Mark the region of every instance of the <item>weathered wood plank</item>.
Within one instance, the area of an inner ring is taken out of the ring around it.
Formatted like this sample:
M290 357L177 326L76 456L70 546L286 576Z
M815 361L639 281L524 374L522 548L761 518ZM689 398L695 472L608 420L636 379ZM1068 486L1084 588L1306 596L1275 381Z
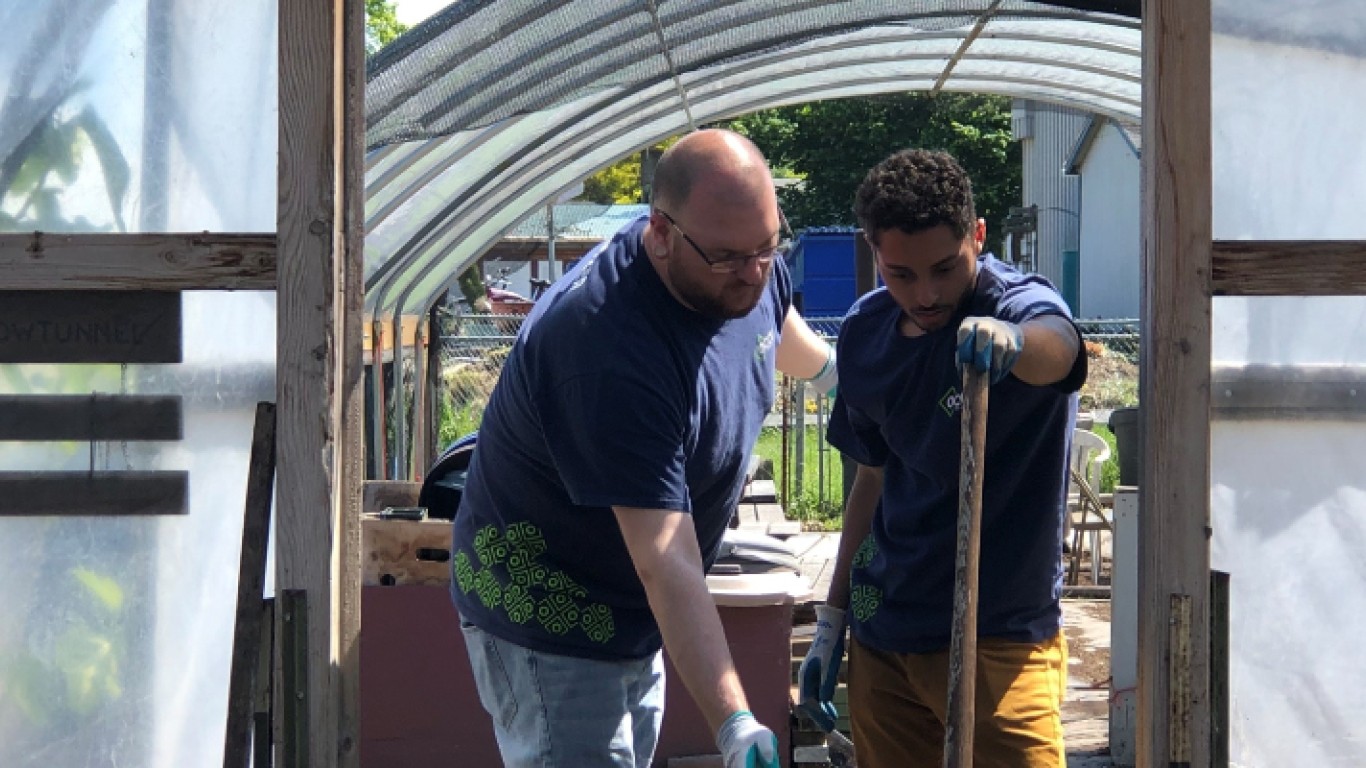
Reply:
M5 276L6 288L18 290L148 290L171 291L196 289L271 290L276 287L277 243L274 233L59 234L36 232L0 234L0 270Z
M251 734L262 632L265 569L276 456L275 431L275 406L270 403L257 403L252 443L248 469L233 647L231 661L230 684L223 768L250 768Z
M365 197L365 118L364 113L366 4L357 0L343 2L341 33L341 129L342 175L339 195L342 245L345 254L338 267L337 284L340 290L337 349L339 421L336 425L339 509L338 606L334 619L340 681L337 744L338 768L360 768L361 699L360 666L362 538L361 519L362 486L365 479L365 410L363 338Z
M1169 731L1168 768L1184 768L1192 763L1191 714L1191 703L1194 697L1195 681L1191 679L1190 642L1192 615L1190 595L1173 595L1169 596L1170 618L1168 627L1169 647L1168 665L1169 687Z
M301 708L289 714L296 729L281 733L279 758L299 760L313 768L356 765L358 749L359 520L360 484L353 471L353 390L359 374L352 355L359 355L359 335L354 312L359 292L348 261L360 270L354 209L346 183L353 153L348 150L347 110L360 108L355 85L343 75L355 64L341 40L355 37L355 20L346 9L355 2L283 0L279 4L279 168L277 228L281 258L278 271L277 387L279 408L279 454L277 492L277 588L284 597L296 593L306 605L306 626L285 627L287 608L281 610L280 636L297 644L284 663L298 663L290 675L303 689L277 692L277 701L297 704L288 697L303 695Z
M1144 269L1141 401L1159 406L1143 408L1144 433L1140 502L1137 764L1148 766L1167 763L1172 739L1169 656L1171 595L1190 595L1188 680L1208 679L1207 605L1209 505L1211 301L1210 273L1212 242L1211 163L1210 0L1146 0L1143 9L1143 165ZM1189 690L1190 744L1208 745L1208 704L1205 687L1196 685ZM1193 767L1207 768L1208 756L1203 749L1191 755Z
M1215 241L1213 245L1211 279L1213 295L1242 296L1307 296L1366 295L1366 241Z
M125 471L117 472L47 471L43 472L0 472L0 517L53 515L94 516L172 515L187 513L188 473L183 471Z
M179 363L182 359L181 297L179 293L158 291L139 292L101 291L44 291L0 290L0 363Z
M362 521L364 555L362 567L362 584L368 586L423 585L448 586L450 582L450 552L452 544L452 527L447 520L408 521L404 520L385 520L367 516Z
M180 395L147 396L99 394L51 396L39 395L0 395L0 440L26 441L181 440L183 432L181 401Z

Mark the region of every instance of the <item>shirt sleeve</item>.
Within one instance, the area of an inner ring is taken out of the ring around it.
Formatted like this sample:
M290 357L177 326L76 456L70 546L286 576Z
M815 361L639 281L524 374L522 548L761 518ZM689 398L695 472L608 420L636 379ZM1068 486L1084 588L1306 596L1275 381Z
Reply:
M881 433L879 426L855 408L847 403L842 394L837 395L831 410L829 423L827 427L827 441L849 459L865 466L881 467L885 464L889 454L889 448Z
M785 260L781 258L774 258L771 282L772 288L775 292L777 328L780 334L792 304L793 290L791 275L789 271Z
M1062 317L1072 325L1079 341L1083 338L1065 302L1049 282L1038 275L1027 275L1013 284L1006 286L997 303L995 316L999 319L1018 324L1049 315ZM1087 375L1087 360L1084 344L1079 344L1077 356L1068 375L1051 386L1055 389L1067 393L1077 392L1085 382Z
M584 506L619 506L692 511L687 483L684 437L688 422L687 397L667 381L651 380L613 365L599 374L575 376L561 383L538 407L547 449L573 504Z

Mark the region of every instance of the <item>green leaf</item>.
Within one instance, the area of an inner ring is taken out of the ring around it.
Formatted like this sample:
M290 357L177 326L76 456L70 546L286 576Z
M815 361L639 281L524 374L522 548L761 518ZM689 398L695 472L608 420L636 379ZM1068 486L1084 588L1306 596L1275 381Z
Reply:
M11 703L35 726L44 726L51 720L59 705L56 674L50 668L26 650L21 650L15 655L6 658L0 666L0 704Z
M122 215L124 200L130 181L130 169L115 137L97 112L90 107L85 107L74 122L89 139L102 168L112 212L119 231L127 231Z
M107 636L97 633L81 622L65 632L55 641L54 661L65 682L66 704L74 713L89 715L104 701L118 697L122 694L117 656L114 645Z
M121 611L124 603L124 593L120 586L112 579L85 568L78 567L73 569L72 574L77 579L90 595L94 597L105 608L114 613Z

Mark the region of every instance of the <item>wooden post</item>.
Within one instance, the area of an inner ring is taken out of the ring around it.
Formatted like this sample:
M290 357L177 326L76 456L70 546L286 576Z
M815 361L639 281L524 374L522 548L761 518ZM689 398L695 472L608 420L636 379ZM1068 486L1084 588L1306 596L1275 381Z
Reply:
M427 468L426 448L430 430L428 388L428 349L430 324L425 316L420 316L416 319L413 350L414 362L413 391L413 402L411 410L411 449L407 452L410 457L409 472L403 479L410 480L421 480Z
M276 457L275 406L270 403L257 403L248 474L239 573L234 640L231 660L230 683L224 759L224 768L248 768L251 742L252 715L255 710L256 677L261 645L264 596L263 592L271 505Z
M277 353L278 449L276 590L307 610L288 629L298 629L295 635L285 635L286 610L280 611L280 636L290 637L299 667L291 673L293 681L307 690L278 690L293 709L296 732L280 733L281 754L322 768L358 765L359 506L360 344L361 258L361 95L363 91L363 11L359 0L282 0L279 4L279 127Z
M986 374L970 367L964 367L959 502L957 524L957 545L952 633L951 638L947 712L943 764L944 768L971 768L973 762L979 561L988 400L988 380Z
M1141 766L1165 765L1174 753L1172 711L1180 711L1190 726L1180 738L1200 747L1189 754L1192 767L1209 766L1208 664L1209 474L1210 469L1211 185L1210 0L1145 0L1143 7L1143 213L1144 221L1141 389L1142 412L1139 535L1138 732L1137 763ZM1173 668L1172 628L1177 620L1185 624L1181 636L1188 652ZM1184 702L1173 701L1173 681L1200 681L1181 693ZM1189 620L1172 613L1177 604Z
M423 416L426 427L422 449L423 458L419 468L423 478L443 447L439 445L441 408L445 394L443 386L442 365L443 344L442 327L438 308L447 305L449 292L443 292L442 296L430 311L427 353L427 377L425 382L427 407Z
M338 661L338 719L334 742L338 768L360 768L360 661L362 545L361 507L365 474L365 409L363 340L365 195L365 39L366 7L362 0L342 0L341 37L341 186L338 203L343 255L337 262L333 280L340 297L334 308L338 335L333 363L337 386L334 416L336 469L335 504L338 535L335 579L338 602L332 624Z

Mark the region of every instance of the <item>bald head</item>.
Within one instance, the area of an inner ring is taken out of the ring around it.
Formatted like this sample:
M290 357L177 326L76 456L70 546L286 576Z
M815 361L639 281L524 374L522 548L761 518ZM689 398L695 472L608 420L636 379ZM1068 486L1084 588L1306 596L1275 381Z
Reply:
M687 206L691 195L699 191L721 200L741 204L765 203L774 197L771 175L762 153L750 140L734 132L718 129L709 129L688 134L664 152L657 165L654 180L654 204L673 211Z

